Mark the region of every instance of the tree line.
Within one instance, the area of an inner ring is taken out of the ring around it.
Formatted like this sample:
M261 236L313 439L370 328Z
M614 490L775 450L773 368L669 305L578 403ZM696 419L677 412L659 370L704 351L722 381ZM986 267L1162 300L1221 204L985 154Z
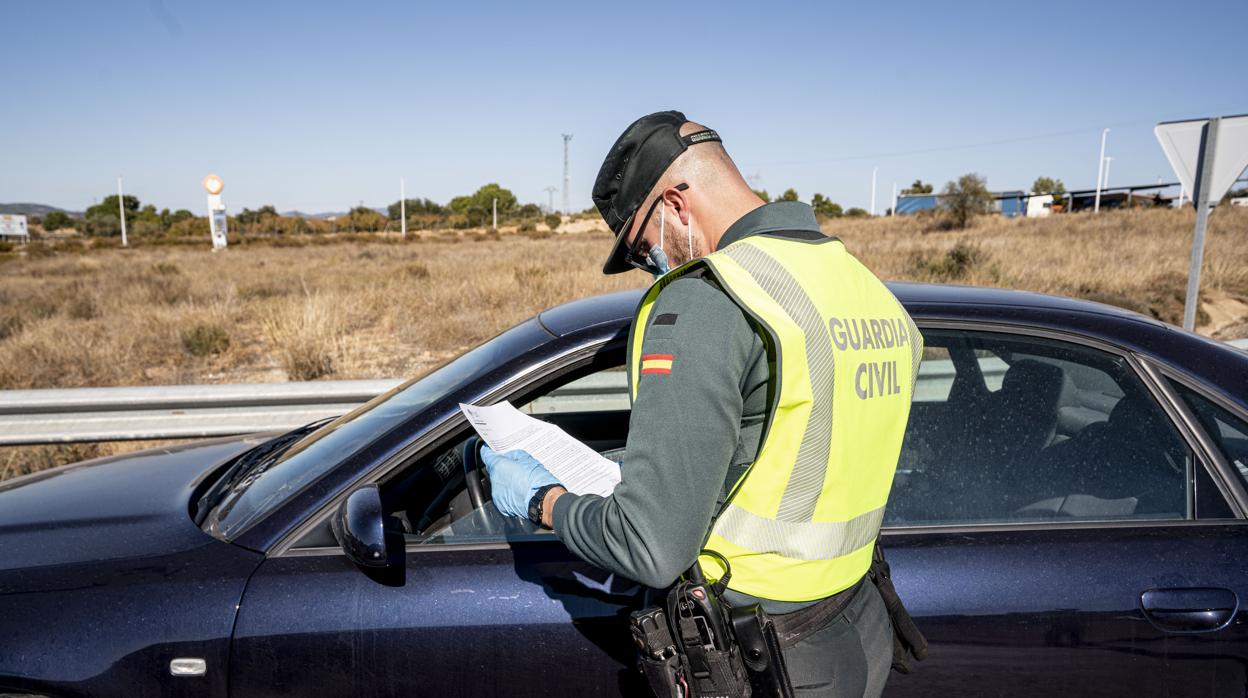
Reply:
M515 225L524 230L535 230L539 221L552 231L562 223L561 215L546 212L535 203L521 204L513 192L497 183L489 183L468 194L454 197L445 206L427 198L408 198L405 209L408 230L459 229L493 226L496 211L499 226ZM58 211L30 221L48 231L72 228L87 235L106 237L120 236L121 230L120 208L124 207L128 236L140 238L208 236L209 224L206 216L197 216L187 209L158 209L152 204L143 205L137 196L111 194L87 209L80 220ZM402 228L403 202L397 200L386 207L385 213L365 206L354 207L344 214L324 219L280 214L273 205L264 205L254 209L246 208L228 217L227 226L232 234L300 235L339 232L371 232L396 231Z

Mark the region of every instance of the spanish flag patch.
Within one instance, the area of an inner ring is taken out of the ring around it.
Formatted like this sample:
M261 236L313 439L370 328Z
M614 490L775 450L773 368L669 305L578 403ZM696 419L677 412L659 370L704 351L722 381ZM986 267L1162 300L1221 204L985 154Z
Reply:
M647 354L642 356L641 367L641 374L671 374L673 359L673 354Z

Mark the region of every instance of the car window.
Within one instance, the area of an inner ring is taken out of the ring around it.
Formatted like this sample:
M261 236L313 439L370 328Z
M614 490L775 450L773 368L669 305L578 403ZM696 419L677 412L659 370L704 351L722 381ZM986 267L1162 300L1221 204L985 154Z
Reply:
M466 462L473 458L479 442L465 423L457 439L414 462L381 485L381 492L388 513L399 519L409 544L440 545L548 540L553 533L535 526L527 520L501 515L488 500L488 482L484 482L486 501L483 507L474 507L468 490ZM555 423L572 435L609 457L619 460L626 437L630 405L627 390L627 377L622 365L595 369L583 375L570 375L554 379L518 408L541 419Z
M594 412L628 410L632 407L629 398L627 372L623 365L587 375L560 386L518 407L523 412L538 415L572 412Z
M1183 519L1191 517L1190 473L1195 459L1175 427L1124 358L1075 344L1047 339L957 330L924 330L926 353L884 523L893 526L1080 520Z
M1212 438L1224 457L1234 468L1244 485L1248 487L1248 422L1194 390L1177 382L1172 382L1173 386L1195 415L1208 435Z

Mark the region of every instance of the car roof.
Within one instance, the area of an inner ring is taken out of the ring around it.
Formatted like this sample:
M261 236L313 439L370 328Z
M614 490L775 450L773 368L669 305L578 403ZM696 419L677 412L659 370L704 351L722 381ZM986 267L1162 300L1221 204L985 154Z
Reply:
M1120 308L1090 301L1008 289L938 284L888 282L888 287L916 318L961 315L967 305L985 308L1013 308L1055 312L1101 315L1150 324L1162 328L1168 327L1153 318ZM645 289L632 289L577 300L546 310L539 315L539 322L553 334L562 336L601 324L630 322Z

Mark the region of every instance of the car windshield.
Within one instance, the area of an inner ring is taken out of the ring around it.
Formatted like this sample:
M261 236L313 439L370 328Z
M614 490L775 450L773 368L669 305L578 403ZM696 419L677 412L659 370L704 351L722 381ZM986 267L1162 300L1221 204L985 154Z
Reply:
M507 360L531 350L549 338L537 322L530 320L501 334L426 375L412 380L374 399L295 443L277 459L259 461L253 472L240 475L239 480L223 497L206 519L209 532L226 539L231 539L296 493L412 416L444 397L467 385Z

